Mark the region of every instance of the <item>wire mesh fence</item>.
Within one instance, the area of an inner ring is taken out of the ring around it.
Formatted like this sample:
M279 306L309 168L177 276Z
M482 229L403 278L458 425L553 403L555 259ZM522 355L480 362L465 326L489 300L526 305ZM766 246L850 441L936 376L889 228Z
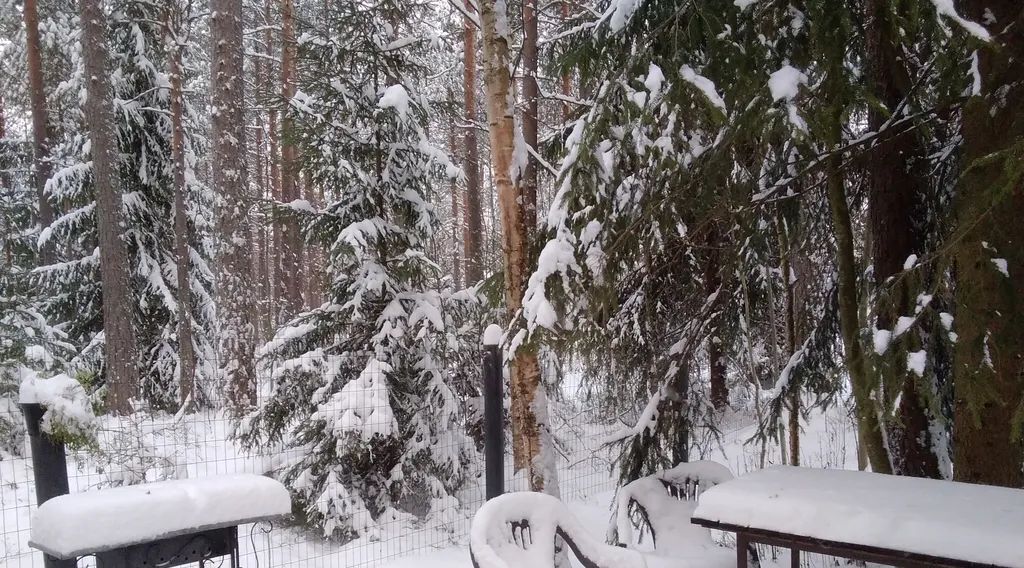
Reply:
M473 514L484 499L484 473L479 376L453 381L449 369L419 365L413 372L375 364L372 354L362 354L342 360L312 359L259 371L253 407L243 414L230 410L224 393L231 385L218 384L205 402L185 409L147 407L142 394L134 412L120 416L102 411L103 386L85 384L97 412L91 438L68 446L68 479L71 493L174 479L188 479L239 473L268 475L282 480L294 496L293 515L277 522L242 525L238 536L242 567L356 567L384 565L399 557L465 543ZM561 491L565 499L586 499L614 490L609 461L600 445L609 428L571 397L554 396L551 411ZM36 502L33 469L27 443L19 437L12 452L0 452L0 565L11 568L43 567L43 555L28 545ZM281 389L295 389L295 396L307 398L280 426L268 426L268 420L282 415L271 403ZM399 398L395 391L428 385L434 379L448 382L451 400L415 394ZM12 423L24 423L12 394L0 408L3 418ZM509 447L505 462L507 490L518 489ZM80 558L78 566L96 566L94 557ZM253 428L264 428L257 437L244 435ZM506 424L506 444L512 438Z

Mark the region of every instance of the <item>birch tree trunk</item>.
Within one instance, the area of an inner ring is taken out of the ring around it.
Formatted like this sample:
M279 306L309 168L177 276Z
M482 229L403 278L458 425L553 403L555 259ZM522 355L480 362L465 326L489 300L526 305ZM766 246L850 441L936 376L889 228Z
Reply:
M962 3L964 16L978 22L999 22L991 26L993 40L977 49L981 85L980 93L970 97L963 110L964 166L968 168L959 182L956 210L958 227L955 254L956 285L954 330L958 335L954 356L954 479L961 481L1016 487L1023 487L1022 460L1024 449L1021 421L1024 410L1024 325L1024 225L1020 218L1024 205L1024 181L1020 167L1020 146L1024 131L1020 110L1024 107L1024 28L1024 6L1017 0L972 0Z
M25 0L23 6L23 15L26 37L26 53L33 136L33 160L34 180L37 193L38 207L38 222L41 229L48 227L53 222L53 210L45 193L45 185L52 172L49 156L47 101L43 74L37 0ZM40 249L40 259L42 266L53 262L52 247L47 244Z
M249 214L251 198L247 191L246 168L246 144L244 90L242 0L211 0L212 21L211 34L213 59L211 67L212 119L212 183L214 190L222 196L222 203L217 215L217 227L220 239L218 252L217 291L221 313L220 348L222 381L225 386L232 411L240 415L255 403L255 369L254 365L255 335L253 296L248 278L251 273L251 237Z
M479 153L476 126L476 52L475 25L468 17L464 17L464 109L466 125L463 137L465 152L464 168L466 177L466 189L463 201L465 209L463 219L463 237L466 285L473 286L483 278L482 240L483 236L480 190L481 192ZM466 11L472 13L474 3L470 0L465 0Z
M171 44L170 79L170 105L172 125L172 150L174 193L174 221L175 255L177 276L176 280L177 324L179 368L179 405L187 411L195 404L195 358L192 333L190 289L189 234L185 197L186 191L183 115L183 38L179 37L180 29L178 24L183 21L183 14L176 11L181 8L170 8L168 12L168 30Z
M79 0L82 35L82 54L87 86L87 96L84 108L86 126L89 132L93 179L96 193L96 215L98 228L105 342L104 347L106 374L106 406L113 414L129 414L132 410L131 401L138 389L137 351L131 307L136 304L130 289L126 249L120 235L122 227L122 197L117 169L118 153L113 103L107 57L106 23L100 0Z
M502 232L502 245L505 275L505 301L512 321L519 317L528 271L528 229L526 225L518 167L513 178L513 158L515 139L513 110L510 95L512 82L509 67L509 44L505 3L492 0L480 2L488 122L494 183L498 194ZM546 483L558 484L556 479L547 480L542 445L542 426L538 420L538 413L546 413L546 403L540 381L540 369L536 353L530 346L522 346L517 350L511 363L512 428L514 464L517 471L526 471L532 491L544 491Z

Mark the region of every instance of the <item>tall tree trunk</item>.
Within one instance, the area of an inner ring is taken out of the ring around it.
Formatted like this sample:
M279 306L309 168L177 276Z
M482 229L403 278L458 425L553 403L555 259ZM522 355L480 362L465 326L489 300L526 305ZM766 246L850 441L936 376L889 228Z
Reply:
M270 258L271 252L271 240L268 234L268 224L266 215L259 215L258 220L254 219L259 257L257 268L257 280L259 288L259 300L258 315L260 334L259 340L262 341L270 337L272 330L271 308L272 304L273 288ZM256 155L256 172L257 190L260 201L268 200L268 173L266 151L266 145L263 124L258 122L255 133ZM260 64L264 66L260 72L261 86L266 64Z
M522 0L522 12L524 31L522 54L524 69L524 76L522 80L522 90L525 102L525 111L522 116L523 138L528 151L537 151L538 141L539 86L537 81L538 63L538 33L537 0ZM537 226L537 207L538 175L537 162L532 154L525 157L522 186L524 215L524 222L531 231Z
M968 167L960 181L956 209L959 239L955 247L956 280L954 329L958 335L954 357L954 478L961 481L1016 487L1024 486L1022 471L1024 448L1020 427L1024 387L1024 325L1024 225L1019 217L1024 209L1024 180L1021 176L1019 144L1024 137L1024 121L1019 110L1024 107L1024 27L1024 8L1018 0L970 0L961 3L965 16L979 22L998 21L992 28L1001 32L977 51L982 92L969 98L963 111L964 164Z
M724 410L728 404L729 394L726 378L726 367L725 354L715 324L709 327L713 331L708 337L708 341L710 396L713 407L717 410ZM704 279L705 295L709 297L716 293L723 293L721 289L723 281L720 272L720 244L719 230L717 226L712 225L707 234L705 240L707 252L704 269Z
M459 189L458 184L456 179L452 179L450 184L451 198L452 249L453 275L453 289L460 289L462 280L461 274L462 264L462 249L460 241L459 202L458 197ZM456 127L453 125L448 132L448 139L449 153L454 156L458 154L456 139ZM454 96L449 88L448 99L454 103Z
M302 243L303 265L302 269L305 279L304 284L305 292L304 297L306 306L316 306L320 304L323 279L322 258L319 247L311 244ZM316 186L308 170L304 170L302 176L303 182L304 198L315 208L321 205L321 200Z
M561 90L562 94L565 99L562 104L562 113L563 121L568 122L570 118L572 110L567 99L571 96L571 73L568 71L564 71L561 77ZM570 16L570 3L566 0L561 1L561 15L563 24L567 24Z
M176 269L177 329L179 348L179 404L186 409L197 402L195 398L195 368L196 364L193 344L189 274L190 270L189 253L189 231L185 199L186 189L183 114L183 38L179 37L180 30L176 22L182 22L185 15L168 10L168 28L171 42L170 105L172 124L172 150L174 193L174 226Z
M509 68L509 39L498 33L496 21L500 18L504 21L508 14L498 13L506 4L490 0L480 2L487 110L494 180L500 207L505 278L505 300L510 317L514 322L519 315L528 274L528 227L525 221L522 190L511 175L515 139L513 109L510 103L511 76ZM548 483L557 483L555 479L546 479L547 469L542 456L542 437L546 434L538 420L538 412L547 412L540 380L540 368L536 352L531 346L522 346L517 350L511 363L511 381L513 452L516 470L526 470L532 490L543 491Z
M87 85L87 96L84 108L85 122L89 132L93 179L96 195L96 214L99 237L100 264L107 396L106 405L114 414L127 414L132 411L131 400L138 390L137 350L133 325L133 314L128 307L136 305L130 287L126 249L120 235L122 227L122 198L118 173L118 152L113 103L107 57L106 23L100 0L79 0L82 31L82 54Z
M909 255L921 253L922 241L919 231L919 202L924 190L925 178L916 171L925 153L916 131L909 131L894 137L889 137L873 147L869 155L869 224L872 237L872 255L876 290L882 290L888 279L900 273ZM929 414L915 375L902 365L881 370L880 381L887 400L900 400L894 423L887 424L890 454L895 474L921 477L940 478L939 463L932 446ZM866 4L867 24L868 74L871 89L885 109L870 105L868 115L869 129L878 132L909 93L911 86L909 73L900 55L897 24L890 19L894 4L884 0L868 0ZM876 325L880 329L892 330L896 316L913 313L914 303L904 279L893 284L890 305L881 307Z
M211 0L212 23L211 34L213 59L211 67L212 117L212 185L223 197L223 204L217 214L217 228L219 236L217 296L221 307L221 331L220 335L221 371L232 411L240 415L256 402L254 354L255 348L255 332L253 297L248 279L251 272L251 237L249 214L252 199L247 190L246 169L246 136L245 125L242 0Z
M270 102L274 89L272 83L273 65L268 60L263 81L264 97L269 103L267 121L268 145L269 187L270 199L275 203L281 201L280 149L280 135L278 127L278 115L277 104ZM285 302L287 283L282 269L284 260L282 252L284 237L283 223L276 211L272 210L269 218L272 228L272 283L271 300L269 308L271 327L282 322L282 308ZM273 20L273 4L275 0L266 0L264 15L266 27L263 34L268 57L274 55L272 30L270 24ZM268 328L268 334L273 331Z
M792 253L789 236L785 229L780 229L780 239L782 243L782 258L781 267L784 283L786 339L786 352L791 359L797 348L797 327L796 296L793 282L791 261ZM791 384L788 400L789 414L788 427L789 449L789 463L794 466L800 466L800 423L801 401L799 384Z
M52 172L49 154L47 105L42 63L37 0L25 0L22 8L26 32L26 52L33 134L34 178L38 202L38 222L41 229L48 227L53 222L53 210L45 192L45 185ZM53 262L52 247L47 243L40 250L40 260L43 265Z
M294 6L294 0L281 0L282 36L281 80L281 96L286 107L281 117L281 202L290 203L299 197L299 186L297 178L299 174L298 153L295 137L294 121L287 108L296 91L295 77L296 49ZM294 215L288 214L282 223L281 247L282 267L282 277L284 281L284 306L286 320L297 313L302 309L302 267L300 261L301 249L299 227Z
M866 369L862 345L859 335L860 324L857 294L857 274L852 227L841 168L841 155L837 154L828 158L826 186L837 248L838 292L841 334L844 347L846 365L850 378L856 407L855 411L860 439L864 445L872 470L878 473L893 473L880 424L877 405L873 397L873 382ZM836 116L835 129L839 130L841 122ZM838 131L831 142L838 145Z
M464 109L466 125L463 137L465 152L464 168L466 177L466 188L463 202L465 207L463 231L463 239L466 282L466 286L473 286L483 278L482 242L483 234L480 192L481 191L479 153L476 128L476 54L475 25L468 17L464 17L464 83ZM472 13L474 3L470 0L465 0L466 11Z

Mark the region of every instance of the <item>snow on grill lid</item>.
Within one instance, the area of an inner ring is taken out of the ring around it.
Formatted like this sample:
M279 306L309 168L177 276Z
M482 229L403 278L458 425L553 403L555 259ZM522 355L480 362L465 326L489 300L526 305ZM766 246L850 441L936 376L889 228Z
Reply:
M206 478L177 480L91 491L60 496L47 501L37 509L32 518L30 545L54 556L65 558L112 549L173 536L283 516L291 512L290 496L284 486L276 480L253 474L242 474Z
M875 547L996 566L1024 568L1024 540L1020 537L1024 522L1024 490L842 470L827 470L781 466L750 474L711 488L701 496L694 518L719 523L858 545Z

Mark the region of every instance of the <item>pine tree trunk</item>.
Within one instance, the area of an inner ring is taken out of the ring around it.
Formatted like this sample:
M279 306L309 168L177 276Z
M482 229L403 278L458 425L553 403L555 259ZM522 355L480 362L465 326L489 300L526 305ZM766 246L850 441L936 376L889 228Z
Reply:
M460 210L458 196L459 190L457 181L453 178L450 183L451 199L452 248L453 276L453 289L461 289L462 275L462 249L459 239L460 231L459 212ZM458 152L456 140L456 129L454 125L448 130L448 139L449 153L454 157ZM448 98L454 104L454 96L449 88Z
M881 290L889 278L901 272L909 255L921 253L921 236L918 231L921 201L924 190L925 177L917 170L925 152L915 130L892 137L886 137L869 153L869 223L872 236L872 256L876 290ZM915 375L902 366L884 369L880 381L887 400L900 399L894 424L888 424L889 448L894 472L901 475L940 478L938 459L932 447L930 418ZM866 5L867 25L868 75L872 91L888 112L871 105L868 112L869 129L878 132L905 98L912 86L909 73L899 54L896 24L890 17L891 4L884 0L867 0ZM897 282L893 290L891 305L880 310L876 325L880 329L892 330L896 316L913 313L915 303L904 282Z
M211 65L212 121L212 187L223 196L223 203L217 215L217 229L219 234L217 295L221 314L220 347L220 367L231 410L241 415L256 402L254 354L255 348L255 330L253 296L248 278L251 273L251 236L249 214L251 198L247 191L246 170L246 136L245 125L242 0L211 0L212 21L211 32L213 60Z
M537 81L538 63L538 35L537 0L522 0L522 12L524 31L522 54L524 69L524 76L522 80L522 89L525 105L525 111L522 116L523 138L528 150L536 151L538 146L539 85ZM526 158L522 184L524 215L524 222L531 231L536 227L537 219L538 172L536 159L531 155Z
M780 238L782 245L782 256L781 269L784 281L785 301L786 349L787 355L791 358L795 354L797 347L796 297L792 275L792 268L790 260L793 251L787 233L781 233ZM800 466L800 423L801 401L800 392L801 384L790 384L791 391L788 400L789 414L788 425L789 463L794 466Z
M727 384L725 355L720 339L714 331L717 326L711 325L712 332L708 337L710 397L713 407L717 410L725 409L729 401L729 393ZM705 296L709 297L717 292L722 294L722 278L720 272L720 242L718 227L712 226L707 234L705 241L708 256L705 261L704 274Z
M170 105L172 124L172 151L174 191L174 226L176 269L177 328L179 356L179 404L187 410L195 403L195 358L192 334L190 289L189 234L185 196L186 192L183 114L183 77L182 48L178 35L179 31L173 21L182 21L181 14L173 14L169 12L169 27L172 44L170 83Z
M271 285L271 300L268 308L271 323L267 334L272 333L272 327L282 322L281 313L287 286L282 268L283 264L283 224L279 216L275 211L271 211L269 220L272 228ZM278 113L276 104L269 104L267 123L269 177L268 182L270 198L275 203L281 201L280 146L278 123ZM274 55L273 36L270 24L273 20L273 4L275 0L266 0L264 16L267 27L264 31L264 41L268 56ZM270 62L266 62L266 71L263 80L264 98L269 101L274 90L272 82L273 66Z
M259 341L263 341L269 338L272 332L271 308L272 304L273 288L270 258L271 254L271 240L268 230L267 215L261 214L257 219L252 219L257 226L256 230L259 258L257 268L257 280L259 288L259 305L257 309L260 333ZM268 199L268 179L266 149L266 144L262 120L255 131L256 157L256 172L257 190L260 200L264 201ZM261 86L266 69L263 63L260 72Z
M978 66L982 83L980 96L971 96L963 111L963 163L967 168L960 181L956 209L958 227L955 251L956 282L954 331L958 334L954 356L954 476L956 480L1021 488L1024 484L1022 469L1024 446L1020 429L1024 387L1021 362L1024 357L1024 225L1019 217L1024 209L1024 183L1020 171L1020 149L1001 156L996 153L1018 144L1024 135L1024 121L1019 114L1024 105L1024 31L1024 7L1016 0L970 0L962 3L964 16L977 22L996 21L990 30L999 34L978 49ZM994 259L1004 261L1008 277Z
M281 249L285 320L296 314L302 309L302 267L300 262L301 242L297 220L290 213L282 222ZM299 186L297 178L299 174L298 151L296 146L294 121L286 107L281 117L281 202L289 203L299 198ZM281 0L282 36L281 80L281 96L285 105L289 105L295 94L295 79L296 48L294 8L294 0Z
M103 308L104 349L106 377L106 406L113 414L129 414L132 410L131 401L138 389L137 351L131 306L136 305L130 287L126 250L120 235L122 227L122 198L118 173L118 152L113 102L107 58L106 23L100 0L79 0L82 35L82 54L87 86L87 96L84 108L85 122L89 132L93 179L96 195L96 214L98 230Z
M25 26L27 65L33 134L34 178L38 203L38 222L41 229L49 227L53 220L53 209L45 193L45 185L52 172L49 155L47 104L42 65L41 49L37 0L25 0L22 9ZM53 262L52 247L47 244L40 249L40 261L43 266Z
M464 109L466 125L463 138L465 149L464 167L466 178L466 188L463 202L465 208L463 230L463 239L466 282L466 286L473 286L483 278L483 269L482 246L483 232L480 193L481 189L479 155L476 127L476 45L474 23L468 18L464 18ZM472 0L465 0L466 11L471 13L474 9Z
M508 311L513 320L519 316L528 273L528 227L525 222L522 190L511 175L515 139L513 112L510 102L511 76L509 69L509 49L508 38L498 34L496 22L500 18L505 21L506 14L498 14L497 9L504 10L504 3L485 1L480 3L488 122L490 137L494 184L498 193L502 232L502 245L505 274L505 298ZM536 353L529 345L518 348L511 364L511 381L513 451L515 468L527 472L531 487L535 492L544 490L546 482L541 443L542 429L538 421L535 399L543 394L540 383L540 369Z
M867 372L859 332L860 326L857 295L857 275L851 219L841 169L841 155L837 154L828 158L827 185L828 198L837 248L838 288L841 333L844 346L846 365L849 374L855 401L858 432L873 471L880 473L893 473L881 429L877 405L872 396L873 382ZM835 129L841 128L837 116ZM838 136L833 142L838 143Z
M561 90L562 94L565 99L562 104L562 113L563 121L568 122L571 116L571 108L568 101L571 93L571 75L568 70L561 75ZM570 5L568 1L564 0L561 3L561 15L563 24L567 24L570 16Z

